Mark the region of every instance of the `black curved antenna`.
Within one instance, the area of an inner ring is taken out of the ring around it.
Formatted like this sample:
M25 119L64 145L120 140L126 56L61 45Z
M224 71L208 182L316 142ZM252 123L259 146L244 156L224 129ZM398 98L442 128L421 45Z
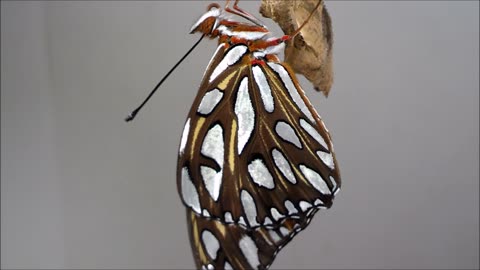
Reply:
M170 70L160 81L154 88L147 97L141 104L141 105L130 113L125 119L126 122L132 121L136 116L137 114L153 95L157 90L160 86L168 77L178 66L195 48L201 41L204 37L206 35L202 35L200 38L189 50Z

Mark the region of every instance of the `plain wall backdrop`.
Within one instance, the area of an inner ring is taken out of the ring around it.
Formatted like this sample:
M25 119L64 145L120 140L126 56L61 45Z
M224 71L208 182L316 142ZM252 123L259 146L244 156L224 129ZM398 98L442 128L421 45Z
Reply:
M186 269L194 267L186 229L185 213L176 190L176 171L177 149L184 122L205 68L216 47L216 42L207 40L172 74L133 123L122 122L126 114L137 106L159 80L199 37L188 33L191 24L204 12L209 1L165 1L127 2L54 1L48 2L1 1L1 268L151 268ZM333 21L335 82L329 98L325 100L303 77L300 82L331 131L342 175L343 187L331 209L317 214L310 225L279 253L271 268L479 268L479 2L472 1L326 1ZM240 6L257 15L259 1L243 1ZM277 36L284 34L269 20L263 19Z

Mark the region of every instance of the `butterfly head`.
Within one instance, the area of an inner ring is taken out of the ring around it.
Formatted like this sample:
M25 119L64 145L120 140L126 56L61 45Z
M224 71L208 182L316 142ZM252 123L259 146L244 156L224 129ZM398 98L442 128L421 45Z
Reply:
M190 33L200 32L201 33L206 35L210 35L215 29L217 26L222 13L222 10L218 4L214 3L211 3L207 8L207 12L202 15L191 28Z

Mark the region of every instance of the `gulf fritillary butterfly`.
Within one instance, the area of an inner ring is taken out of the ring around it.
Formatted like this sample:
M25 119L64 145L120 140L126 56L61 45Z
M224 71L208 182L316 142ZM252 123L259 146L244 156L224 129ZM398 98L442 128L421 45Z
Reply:
M339 171L330 135L319 115L308 100L291 69L275 55L283 49L285 42L295 36L307 21L292 35L279 38L269 38L270 32L255 17L239 8L236 0L232 10L227 6L222 9L218 4L211 4L191 29L191 33L199 32L204 36L219 39L219 46L209 63L185 124L180 143L177 170L177 186L183 202L187 208L187 217L190 239L197 268L208 269L268 269L279 250L307 226L318 209L329 208L341 184ZM250 22L232 21L227 14L242 16ZM141 106L130 115L127 121L132 119L162 82L164 78ZM186 57L200 41L194 46L167 75ZM315 11L323 1L319 1Z

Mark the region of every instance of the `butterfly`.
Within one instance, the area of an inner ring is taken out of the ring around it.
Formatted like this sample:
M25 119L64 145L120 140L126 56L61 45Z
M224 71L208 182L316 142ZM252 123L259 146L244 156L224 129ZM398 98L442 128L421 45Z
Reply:
M266 27L251 19L252 23L233 21L227 15L231 10L223 10L217 6L210 6L208 10L192 27L192 32L199 32L210 37L219 39L219 45L206 69L196 97L189 113L182 133L177 166L177 186L183 202L187 207L187 217L192 245L198 268L214 269L231 268L237 269L254 268L265 269L271 264L276 254L297 233L305 228L318 209L331 207L334 196L340 189L341 181L331 137L324 123L305 95L291 69L276 56L290 37L270 38ZM235 14L249 19L254 17L235 6Z
M159 83L143 103L126 120L131 120L176 66L191 52L204 36L218 40L218 46L205 71L197 94L184 125L179 148L177 167L177 186L182 202L186 206L189 236L197 268L202 269L267 269L281 249L299 232L306 228L318 210L330 208L341 186L340 174L330 134L323 121L306 96L291 68L276 56L284 49L285 42L292 39L308 21L309 17L293 34L275 38L258 19L238 7L238 0L229 8L229 0L223 9L217 4L210 4L206 11L191 28L191 33L201 33L202 37ZM235 20L232 16L245 18L246 22ZM324 2L319 1L314 11Z

